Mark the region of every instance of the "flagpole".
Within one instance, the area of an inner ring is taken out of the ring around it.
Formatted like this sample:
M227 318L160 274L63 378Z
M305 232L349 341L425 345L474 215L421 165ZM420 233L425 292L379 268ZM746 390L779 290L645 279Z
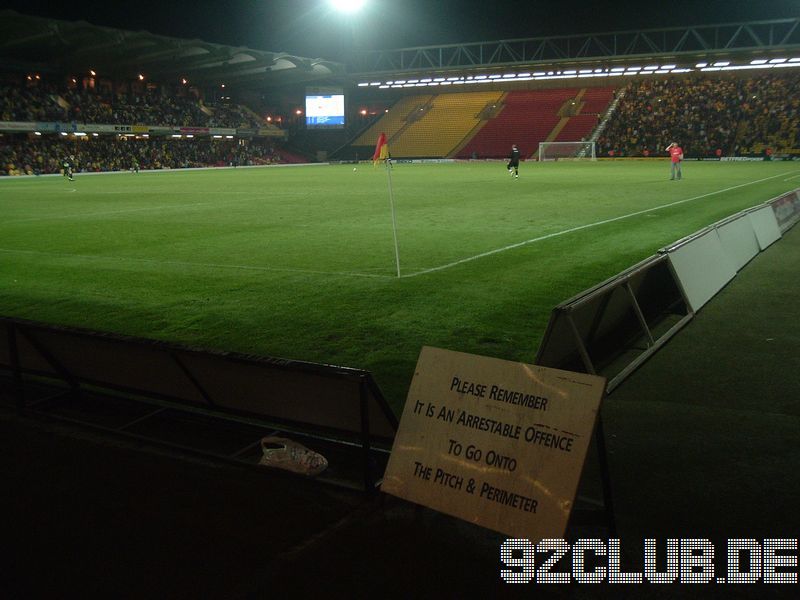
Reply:
M401 276L400 271L400 262L398 241L395 209L393 197L390 160L387 156L385 160L388 183L389 199L391 208L392 220L393 234L395 254L397 274L398 279Z

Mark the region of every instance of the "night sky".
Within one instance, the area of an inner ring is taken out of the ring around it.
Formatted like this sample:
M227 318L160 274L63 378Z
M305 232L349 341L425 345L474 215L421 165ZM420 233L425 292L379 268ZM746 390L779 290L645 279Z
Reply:
M0 1L0 7L14 9L21 13L70 20L84 20L94 24L129 30L145 30L152 33L305 56L339 59L352 43L359 49L381 49L557 35L760 20L800 16L800 0L637 0L618 0L611 2L580 0L482 0L368 0L367 9L351 20L332 11L325 0L159 0L108 1L104 2L30 1Z

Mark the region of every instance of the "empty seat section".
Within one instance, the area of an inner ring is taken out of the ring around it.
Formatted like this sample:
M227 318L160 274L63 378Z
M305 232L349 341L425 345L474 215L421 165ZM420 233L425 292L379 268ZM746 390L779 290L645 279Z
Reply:
M538 142L545 141L560 119L558 112L565 101L576 96L578 90L573 89L559 89L516 91L509 92L505 99L503 108L497 117L489 120L486 124L458 155L462 157L470 157L474 151L481 158L496 158L508 156L512 144L516 143L524 156L529 156L538 150Z
M598 116L595 114L581 114L576 116L571 117L565 126L561 130L554 141L579 141L583 139L588 140L598 123Z
M431 95L416 95L401 98L398 102L393 105L389 111L357 138L352 145L357 146L374 146L381 132L386 133L387 139L391 139L400 129L406 125L407 119L411 113L420 109L428 104L432 97ZM390 150L394 153L391 145Z
M409 119L410 124L390 140L390 150L393 157L444 157L449 155L480 122L479 116L487 105L498 100L503 94L498 91L481 92L449 93L435 96L427 106L423 108L421 116L416 119Z
M612 87L599 87L597 88L587 88L582 98L584 104L580 114L601 114L605 113L613 97L616 88Z

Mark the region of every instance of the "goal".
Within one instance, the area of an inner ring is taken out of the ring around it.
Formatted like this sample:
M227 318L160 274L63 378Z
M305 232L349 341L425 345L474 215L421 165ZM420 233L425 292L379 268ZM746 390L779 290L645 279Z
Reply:
M583 141L575 142L540 142L538 156L538 161L565 159L583 159L596 160L595 142Z

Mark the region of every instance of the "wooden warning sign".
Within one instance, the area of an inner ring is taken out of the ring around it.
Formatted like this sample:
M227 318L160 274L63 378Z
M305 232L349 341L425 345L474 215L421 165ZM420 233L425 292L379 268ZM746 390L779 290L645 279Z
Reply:
M383 491L511 536L536 540L548 537L563 537L575 498L579 480L606 383L604 378L429 347L422 348L382 485Z

